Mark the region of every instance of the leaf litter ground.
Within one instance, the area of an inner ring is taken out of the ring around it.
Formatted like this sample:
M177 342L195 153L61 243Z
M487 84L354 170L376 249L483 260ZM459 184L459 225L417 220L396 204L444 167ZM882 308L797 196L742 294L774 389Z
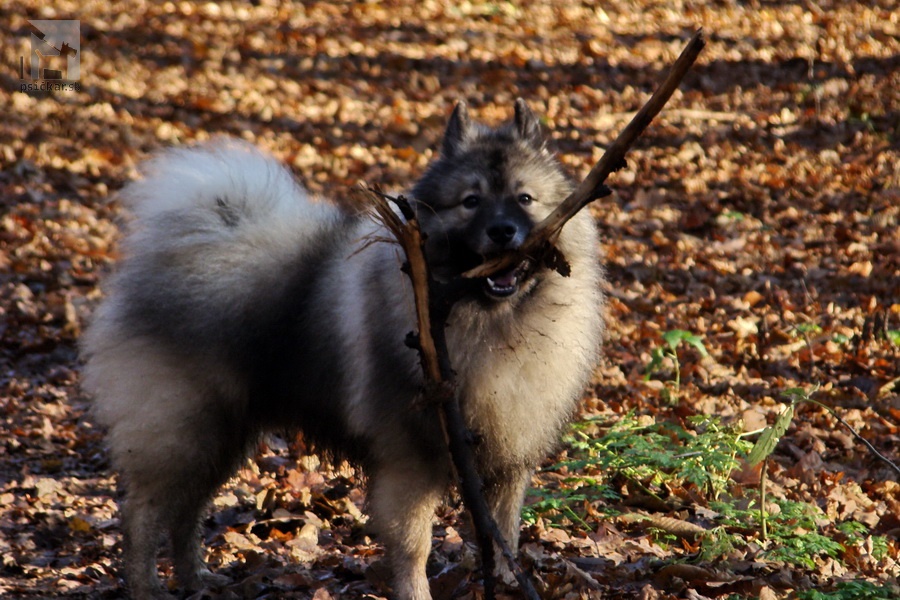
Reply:
M611 303L609 341L570 442L537 473L522 555L551 598L788 598L812 589L843 590L844 597L893 597L884 583L899 575L900 489L894 475L818 406L802 405L768 463L766 494L772 536L763 541L756 515L760 472L744 462L748 441L735 435L774 423L789 388L812 390L888 457L897 460L900 420L900 21L892 2L634 2L574 3L310 2L288 6L264 0L252 3L122 2L10 2L0 8L5 73L0 73L0 419L0 593L7 598L120 598L117 490L98 430L85 415L89 405L78 389L77 337L101 295L99 282L115 263L118 228L124 216L114 195L152 150L224 133L249 139L278 155L313 191L338 199L361 179L399 190L424 169L455 99L467 99L476 118L495 122L508 117L514 97L523 96L540 113L560 155L575 176L583 176L642 103L696 26L706 30L709 44L680 91L629 155L629 166L609 180L616 194L592 207L604 240ZM204 594L209 598L375 598L387 594L381 549L366 531L362 477L346 465L322 464L300 441L272 437L221 492L203 530L211 564L234 579L233 587ZM28 18L81 20L81 90L24 95L15 66L29 51ZM452 498L435 519L434 593L437 598L478 598L470 529ZM695 341L668 348L678 331Z

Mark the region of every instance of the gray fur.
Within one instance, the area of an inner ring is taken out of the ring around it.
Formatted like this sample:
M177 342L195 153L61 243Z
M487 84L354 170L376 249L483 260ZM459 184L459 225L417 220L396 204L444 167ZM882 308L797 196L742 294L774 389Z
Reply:
M125 573L134 599L165 598L155 565L159 531L171 537L178 583L187 590L224 582L202 563L197 527L208 500L231 474L262 431L294 426L323 448L361 463L370 477L369 508L394 567L394 595L404 600L430 599L425 571L433 512L452 481L446 451L434 413L414 406L422 381L417 355L403 344L406 334L416 328L411 293L396 245L367 241L389 235L365 218L345 214L331 204L310 200L282 166L244 143L222 139L193 148L167 151L150 163L145 177L122 192L135 217L123 246L124 256L84 339L85 387L95 397L95 417L106 426L113 460L124 482ZM515 546L524 491L533 467L554 445L594 368L603 330L602 278L593 223L585 212L566 225L558 245L573 267L570 278L544 272L525 282L514 272L481 283L453 309L448 326L448 343L468 425L480 435L477 457L495 515L510 543ZM519 101L514 121L494 130L471 123L461 103L448 124L442 154L412 190L434 272L450 278L488 255L519 244L530 228L564 198L572 186L545 146L535 116Z

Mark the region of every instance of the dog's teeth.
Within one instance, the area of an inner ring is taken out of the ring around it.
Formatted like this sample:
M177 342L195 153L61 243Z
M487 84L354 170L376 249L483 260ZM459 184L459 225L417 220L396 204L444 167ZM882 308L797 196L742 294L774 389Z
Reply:
M488 285L494 288L511 288L517 286L518 282L518 275L507 275L503 276L499 282L493 278L489 277L486 278Z
M518 282L518 278L513 276L510 280L500 283L496 282L493 278L487 278L487 282L490 287L497 289L507 289L512 288L516 286Z

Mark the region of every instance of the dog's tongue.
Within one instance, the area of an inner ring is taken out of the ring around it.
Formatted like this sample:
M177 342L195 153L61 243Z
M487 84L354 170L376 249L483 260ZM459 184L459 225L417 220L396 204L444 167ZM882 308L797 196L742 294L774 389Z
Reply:
M517 269L513 268L506 272L495 274L489 278L497 287L511 287L517 284Z
M495 298L504 298L509 297L515 294L519 288L520 282L524 272L525 264L524 262L518 265L485 278L485 282L488 294Z

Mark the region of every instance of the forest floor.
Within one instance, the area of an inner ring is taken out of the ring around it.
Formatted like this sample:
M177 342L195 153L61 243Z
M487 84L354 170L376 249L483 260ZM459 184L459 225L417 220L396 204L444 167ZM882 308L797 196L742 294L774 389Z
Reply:
M515 97L524 97L540 116L559 155L575 177L582 177L643 102L696 27L703 27L709 43L680 90L629 154L628 167L609 178L615 194L592 207L602 238L609 278L609 333L603 356L568 444L536 475L521 539L522 557L548 598L896 598L900 561L900 483L890 465L878 459L821 405L801 401L763 471L746 460L749 447L788 405L787 390L830 407L885 456L897 462L900 436L900 19L894 2L623 0L604 2L281 2L11 1L0 7L0 426L0 594L5 598L121 598L118 485L79 383L78 338L102 296L101 283L114 266L123 211L115 195L154 150L227 133L250 140L281 158L315 193L340 199L361 180L395 190L409 185L431 159L454 101L465 98L474 118L494 124L510 117ZM346 465L328 465L307 454L302 441L272 437L221 492L203 530L211 564L235 584L198 595L205 598L375 598L389 595L377 540L366 533L361 476ZM28 19L80 20L80 78L76 89L20 93L20 57L27 71L32 42ZM482 592L466 521L452 498L436 517L431 573L435 598L479 598ZM764 536L759 508L761 488L768 521Z

